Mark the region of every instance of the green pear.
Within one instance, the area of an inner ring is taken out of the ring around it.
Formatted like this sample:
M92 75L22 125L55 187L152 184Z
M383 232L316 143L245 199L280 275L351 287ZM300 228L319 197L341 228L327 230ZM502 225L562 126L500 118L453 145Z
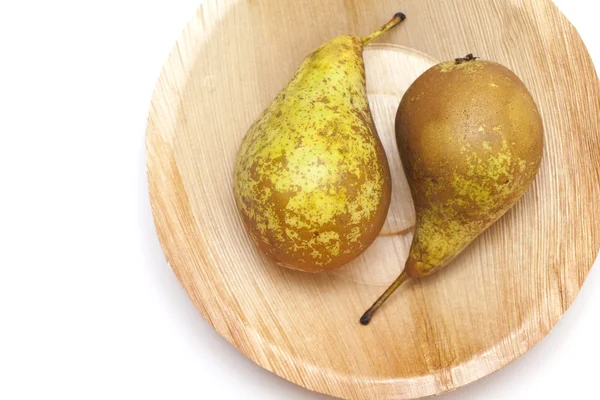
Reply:
M249 129L238 152L234 173L234 193L237 207L245 227L255 244L269 259L282 266L309 272L317 272L338 267L354 259L366 249L378 235L386 218L391 196L390 172L385 153L375 128L366 93L364 64L362 54L365 45L405 19L400 12L387 24L363 39L351 36L341 36L327 42L306 57L289 83L267 107Z

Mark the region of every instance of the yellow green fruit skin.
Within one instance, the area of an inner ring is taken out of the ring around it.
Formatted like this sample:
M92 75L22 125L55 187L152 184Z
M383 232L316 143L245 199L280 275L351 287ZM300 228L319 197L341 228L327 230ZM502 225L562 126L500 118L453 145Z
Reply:
M317 272L338 267L354 259L366 249L378 235L386 218L391 196L390 172L384 150L375 129L366 95L364 66L362 57L363 45L358 37L342 36L325 43L305 59L292 79L251 126L243 141L236 160L234 175L234 192L237 206L245 226L258 248L273 261L285 267L310 272Z
M500 64L488 61L473 60L460 63L454 61L438 64L427 71L414 82L403 97L396 116L396 132L398 147L413 199L417 216L417 222L406 268L408 274L413 277L427 276L447 264L469 245L473 240L515 204L527 190L538 171L543 153L543 124L537 107L531 95L521 80L512 72Z

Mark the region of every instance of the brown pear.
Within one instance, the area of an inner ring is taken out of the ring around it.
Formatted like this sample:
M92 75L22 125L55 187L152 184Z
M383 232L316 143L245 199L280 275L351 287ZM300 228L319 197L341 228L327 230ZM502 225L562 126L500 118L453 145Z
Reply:
M512 207L527 190L538 172L543 152L543 126L540 114L532 96L522 81L509 69L495 62L478 60L471 54L465 57L436 65L419 77L406 92L398 108L395 127L399 151L414 203L417 220L412 245L402 274L361 318L361 324L368 324L373 314L402 283L409 279L427 276L448 264L482 233Z

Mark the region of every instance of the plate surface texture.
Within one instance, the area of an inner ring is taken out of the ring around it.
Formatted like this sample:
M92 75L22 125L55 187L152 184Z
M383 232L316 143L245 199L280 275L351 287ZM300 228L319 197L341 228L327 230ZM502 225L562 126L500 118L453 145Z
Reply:
M152 208L160 241L170 265L202 316L225 338L259 365L307 389L349 399L410 399L449 391L492 373L522 355L545 336L573 302L600 248L600 89L595 69L577 32L552 3L545 0L219 0L206 0L185 30L164 67L152 101L147 136L147 164ZM273 266L254 247L244 229L233 200L232 175L237 148L251 123L289 80L305 56L328 39L344 34L363 36L385 22L397 11L404 11L408 20L367 47L364 54L370 103L393 173L393 197L388 219L379 238L361 257L339 270L313 276ZM540 109L545 125L545 153L540 173L525 197L449 266L429 278L410 282L395 294L367 328L357 322L362 313L401 271L411 240L415 214L396 148L393 127L396 108L405 90L424 71L437 62L471 54L502 63L513 70L528 86Z

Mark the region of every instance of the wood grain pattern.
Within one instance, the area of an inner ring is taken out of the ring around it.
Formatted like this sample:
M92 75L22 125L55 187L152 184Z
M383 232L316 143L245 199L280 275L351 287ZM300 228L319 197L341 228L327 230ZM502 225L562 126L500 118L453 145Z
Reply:
M593 65L577 32L549 0L331 0L280 0L276 1L206 0L175 46L160 77L152 102L147 133L147 168L153 212L160 241L170 265L203 317L223 336L257 364L308 389L347 399L409 399L435 394L459 387L489 374L519 357L544 337L573 302L600 248L600 87ZM381 237L356 261L328 274L310 275L275 267L259 254L244 231L233 201L232 172L237 148L252 121L287 82L305 55L323 42L340 34L365 35L398 11L405 11L409 19L365 51L369 100L393 173L393 202ZM422 71L437 62L471 53L505 64L519 75L533 93L545 123L545 154L539 176L523 199L449 266L432 277L408 283L388 303L369 327L358 325L359 316L399 273L407 255L412 233L398 234L414 224L413 207L395 145L392 120L403 92Z

